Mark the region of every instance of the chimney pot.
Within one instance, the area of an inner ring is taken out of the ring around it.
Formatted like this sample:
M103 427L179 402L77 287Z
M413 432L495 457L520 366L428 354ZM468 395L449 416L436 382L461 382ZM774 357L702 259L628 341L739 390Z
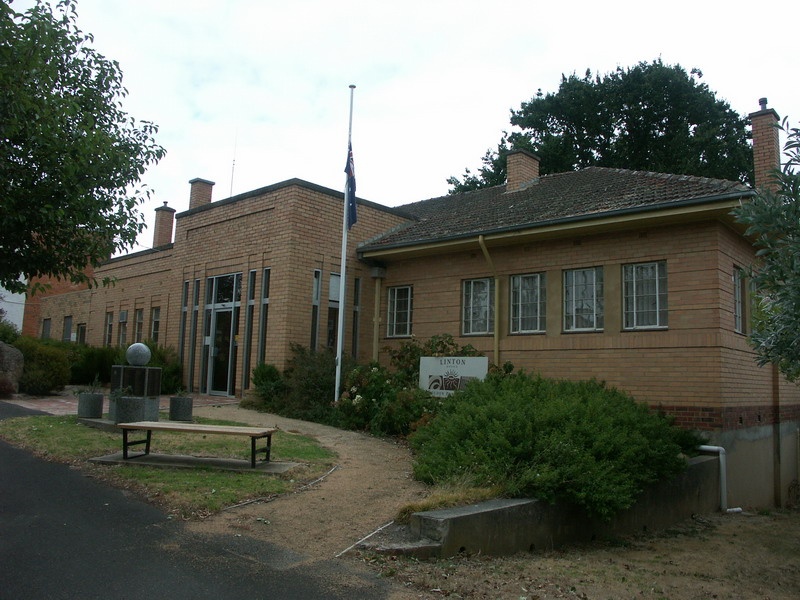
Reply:
M775 110L767 108L767 98L759 98L760 110L749 115L751 121L754 170L754 187L775 187L777 183L774 177L774 172L780 168L780 151L778 122L779 116Z
M537 155L525 150L514 150L507 155L507 177L506 192L512 192L520 190L526 185L539 177L539 168L540 160Z
M153 244L154 248L170 244L172 241L173 227L175 210L167 206L166 200L162 206L155 209L156 214L154 231Z
M196 178L189 181L191 187L190 192L190 202L189 209L210 204L212 196L212 189L215 183L215 182L198 178Z

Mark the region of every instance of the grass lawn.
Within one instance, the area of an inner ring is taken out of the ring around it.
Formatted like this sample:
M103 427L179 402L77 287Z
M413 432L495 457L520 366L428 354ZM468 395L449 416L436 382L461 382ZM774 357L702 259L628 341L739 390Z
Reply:
M18 417L0 421L0 437L11 444L25 449L47 460L67 463L85 470L89 475L138 494L147 500L182 518L199 518L244 501L289 493L328 471L334 463L335 455L320 446L312 438L280 431L273 434L272 460L302 463L300 467L280 475L257 472L231 472L208 468L186 469L153 467L134 465L108 465L89 463L87 459L121 451L121 433L104 431L79 424L76 416L48 416ZM159 431L153 439L153 451L162 454L181 454L250 460L249 442L237 436L185 434ZM196 418L199 423L238 425L242 423Z

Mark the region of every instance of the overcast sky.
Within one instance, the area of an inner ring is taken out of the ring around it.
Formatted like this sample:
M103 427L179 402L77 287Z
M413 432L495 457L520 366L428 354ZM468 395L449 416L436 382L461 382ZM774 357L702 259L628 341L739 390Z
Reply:
M624 0L553 2L540 1L404 0L400 2L325 0L78 0L78 25L95 36L94 48L120 63L129 93L123 108L136 119L154 121L160 128L157 139L168 155L143 178L155 195L142 209L150 225L154 209L165 201L179 212L188 208L190 178L214 180L214 201L295 177L337 190L343 190L351 83L355 86L352 136L359 197L392 206L446 194L448 177L478 167L486 149L495 148L503 130L510 130L509 112L538 91L557 92L561 74L584 73L587 68L601 74L660 57L665 63L700 68L709 87L742 115L758 110L758 98L767 96L770 106L796 126L800 117L800 89L795 62L800 3L795 0L690 0L657 3ZM151 224L134 251L152 246ZM11 5L19 11L32 2L17 0Z

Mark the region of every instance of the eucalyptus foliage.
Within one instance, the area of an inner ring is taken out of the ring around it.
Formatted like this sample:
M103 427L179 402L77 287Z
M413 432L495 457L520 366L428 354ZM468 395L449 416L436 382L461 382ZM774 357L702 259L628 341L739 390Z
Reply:
M788 127L788 121L784 120L780 128L786 135L784 150L785 161L781 169L773 172L774 186L760 187L750 202L744 204L735 211L738 220L747 226L746 235L755 239L757 261L750 273L756 294L756 303L751 340L758 353L760 364L774 363L789 380L800 379L800 172L800 129Z
M87 266L97 266L117 251L132 247L145 222L137 207L151 194L139 181L148 166L157 163L166 152L153 139L158 127L147 121L138 122L121 109L122 99L127 95L118 63L104 57L89 46L94 39L77 28L75 0L59 0L54 7L44 0L37 0L33 8L17 14L8 3L0 3L0 186L0 286L19 293L27 288L20 278L47 276L94 284L93 274L84 272Z
M679 65L666 65L659 59L651 63L641 62L627 69L619 68L601 77L587 70L584 76L563 76L557 93L542 94L541 88L530 101L523 102L519 110L512 110L510 123L521 130L510 133L504 132L496 150L488 150L477 173L466 170L462 179L450 176L451 193L504 184L506 179L506 156L511 150L524 149L540 155L540 174L564 172L594 166L681 174L744 181L751 179L752 151L748 143L747 121L700 81L703 72L695 68L688 72Z

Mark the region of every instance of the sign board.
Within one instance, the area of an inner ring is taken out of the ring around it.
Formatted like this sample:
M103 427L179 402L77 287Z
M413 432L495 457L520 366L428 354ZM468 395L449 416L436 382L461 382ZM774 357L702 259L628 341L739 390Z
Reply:
M446 397L458 390L463 389L470 380L477 379L484 379L488 371L488 357L420 357L420 370L419 387L430 392L434 397Z

